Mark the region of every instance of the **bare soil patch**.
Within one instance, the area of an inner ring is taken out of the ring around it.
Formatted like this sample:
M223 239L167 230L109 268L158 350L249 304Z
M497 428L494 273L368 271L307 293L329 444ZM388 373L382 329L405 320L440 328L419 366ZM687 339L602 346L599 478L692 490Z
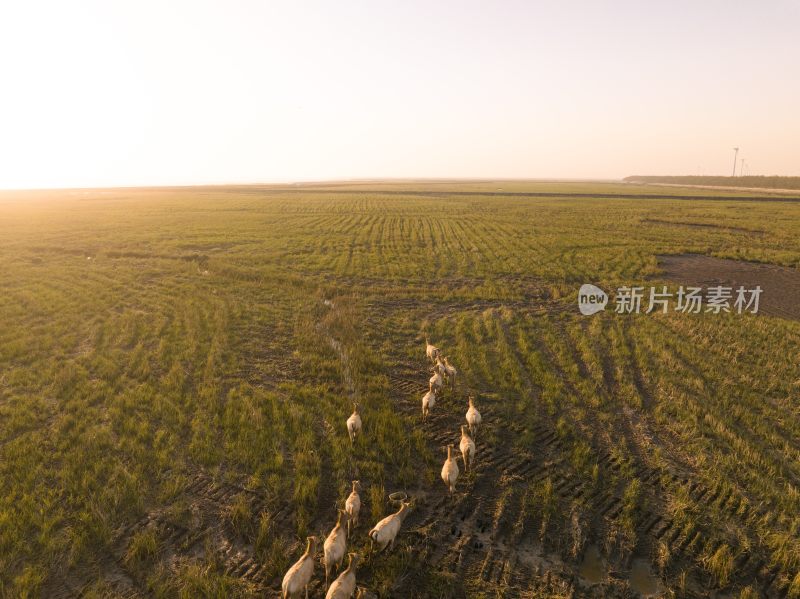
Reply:
M663 278L672 281L687 285L706 287L720 285L735 287L742 286L749 290L759 285L763 290L760 299L759 312L793 320L800 320L800 270L788 267L712 257L696 254L658 255L660 267L664 270Z

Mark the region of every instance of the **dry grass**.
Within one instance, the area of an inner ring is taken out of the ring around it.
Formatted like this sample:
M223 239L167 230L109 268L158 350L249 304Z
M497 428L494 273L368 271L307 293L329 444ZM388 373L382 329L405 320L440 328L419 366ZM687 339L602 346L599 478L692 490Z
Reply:
M278 576L297 553L300 538L327 528L353 477L364 483L362 519L372 521L388 513L386 491L433 483L438 460L410 417L399 416L390 401L388 376L396 364L420 362L418 336L424 329L445 348L459 369L459 387L479 390L480 401L527 428L550 422L569 448L564 456L572 476L622 495L625 504L609 526L594 529L611 551L634 551L644 510L658 509L681 522L693 553L681 559L675 540L660 547L658 561L674 589L684 568L705 569L718 586L751 593L733 567L743 540L797 592L800 567L799 323L769 317L686 315L624 317L608 313L583 320L572 306L578 285L589 281L608 289L658 278L657 254L691 252L800 267L800 205L739 202L397 195L264 192L249 188L23 194L0 199L0 595L38 596L66 577L99 596L115 579L85 577L100 555L122 555L134 583L166 597L255 593L220 563L219 535L227 532ZM524 510L514 527L518 536L531 527L544 542L568 534L549 478L494 507ZM164 516L185 528L209 531L190 548L164 545L155 531L123 532L149 514L158 514L186 498L185 516ZM664 504L655 504L636 474L635 465L687 473L718 497L708 502L672 480L665 483ZM200 474L234 489L213 517L193 510L191 483ZM400 553L364 571L374 589L388 589L408 564ZM355 394L364 408L365 437L352 449L343 427ZM683 221L723 223L720 229L647 226L646 221L676 217ZM611 474L598 466L596 449L604 448L628 465ZM528 437L501 438L487 428L485 440L525 447ZM544 190L608 191L588 184L548 187ZM492 188L490 182L467 186L472 191ZM431 570L431 581L453 588Z

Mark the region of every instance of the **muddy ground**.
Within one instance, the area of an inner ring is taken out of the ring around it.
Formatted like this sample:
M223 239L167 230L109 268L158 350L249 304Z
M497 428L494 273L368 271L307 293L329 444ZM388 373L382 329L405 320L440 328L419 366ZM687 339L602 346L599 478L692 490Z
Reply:
M800 270L774 265L719 258L696 254L659 255L659 265L665 273L659 277L681 284L706 288L719 285L737 288L742 285L749 290L759 286L763 289L760 299L759 312L787 319L800 320Z

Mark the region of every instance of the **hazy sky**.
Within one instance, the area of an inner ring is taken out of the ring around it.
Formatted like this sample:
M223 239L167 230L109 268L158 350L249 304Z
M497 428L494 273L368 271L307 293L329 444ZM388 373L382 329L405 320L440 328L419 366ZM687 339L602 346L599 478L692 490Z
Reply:
M358 177L534 177L613 178L634 174L730 174L735 144L752 174L800 174L800 3L794 1L533 1L405 1L135 0L64 1L10 0L0 3L0 188L282 181Z

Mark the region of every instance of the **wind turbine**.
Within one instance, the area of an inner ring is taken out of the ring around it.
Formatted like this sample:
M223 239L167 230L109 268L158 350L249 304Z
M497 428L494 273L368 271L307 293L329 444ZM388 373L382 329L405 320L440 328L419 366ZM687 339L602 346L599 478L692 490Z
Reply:
M739 147L735 147L733 148L735 152L733 164L733 170L732 177L735 177L736 164L738 155Z

